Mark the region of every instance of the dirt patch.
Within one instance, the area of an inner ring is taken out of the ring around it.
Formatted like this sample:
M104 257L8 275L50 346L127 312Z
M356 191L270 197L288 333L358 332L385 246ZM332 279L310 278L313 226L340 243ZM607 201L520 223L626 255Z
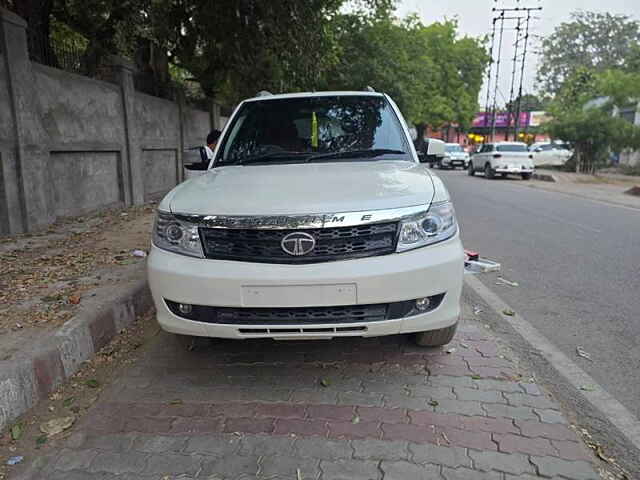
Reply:
M98 288L117 283L119 277L116 273L127 265L144 262L144 258L132 255L133 249L148 250L155 206L150 204L123 209L112 210L58 222L42 233L22 235L0 239L0 343L4 347L0 349L1 361L10 358L12 343L19 344L22 339L34 337L30 330L48 331L58 327L73 316L85 298L93 296Z
M640 196L640 185L637 185L624 192L624 193L629 195L636 196Z
M620 181L605 177L593 176L587 176L583 177L579 177L574 180L575 183L582 184L617 184L621 183Z
M57 419L73 417L73 424L77 424L81 419L90 414L89 410L99 398L104 388L121 375L121 368L130 368L141 355L143 345L160 331L153 318L155 313L151 311L137 318L133 326L123 331L101 350L91 361L85 362L81 369L48 397L16 421L4 432L0 432L0 480L8 479L27 464L59 446L74 432L73 426L55 435L48 436L41 431L41 427L44 423ZM7 459L18 456L24 457L17 466L7 466Z

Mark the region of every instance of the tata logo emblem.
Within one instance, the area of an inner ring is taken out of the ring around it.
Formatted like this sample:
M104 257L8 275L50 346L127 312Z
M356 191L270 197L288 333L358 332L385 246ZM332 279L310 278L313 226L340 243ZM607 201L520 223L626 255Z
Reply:
M315 248L316 242L315 238L311 235L303 232L296 232L285 235L281 242L281 249L288 254L294 256L302 256L308 254Z

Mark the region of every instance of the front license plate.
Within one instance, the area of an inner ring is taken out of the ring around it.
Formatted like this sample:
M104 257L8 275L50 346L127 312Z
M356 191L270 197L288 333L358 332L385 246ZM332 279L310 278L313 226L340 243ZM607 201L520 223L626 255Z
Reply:
M254 286L242 286L242 302L245 307L268 307L272 308L281 307L316 306L351 305L357 304L357 291L356 284L331 284L327 285Z

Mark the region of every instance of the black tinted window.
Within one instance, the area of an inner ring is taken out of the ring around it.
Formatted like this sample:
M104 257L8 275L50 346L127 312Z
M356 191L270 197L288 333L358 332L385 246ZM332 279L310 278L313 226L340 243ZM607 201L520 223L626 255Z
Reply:
M497 145L496 150L500 152L525 152L528 150L527 149L526 145L522 144L523 145L515 144L508 144L506 145Z
M265 100L245 103L237 114L223 142L220 162L231 163L247 158L279 151L314 154L376 149L409 151L400 122L389 104L383 97L365 96L330 96Z

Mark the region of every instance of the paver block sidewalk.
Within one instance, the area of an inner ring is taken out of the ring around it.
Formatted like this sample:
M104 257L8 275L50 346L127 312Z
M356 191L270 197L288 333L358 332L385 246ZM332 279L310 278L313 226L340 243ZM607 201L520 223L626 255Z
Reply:
M598 478L589 455L554 401L534 384L522 382L517 367L501 354L497 341L483 328L465 323L448 349L424 349L413 346L405 336L374 339L340 339L329 342L214 341L210 348L187 353L171 335L160 334L138 363L128 367L123 376L106 390L94 408L79 422L61 450L45 449L38 463L21 471L21 479L249 479L435 479L455 480L470 479L560 478L582 480Z

